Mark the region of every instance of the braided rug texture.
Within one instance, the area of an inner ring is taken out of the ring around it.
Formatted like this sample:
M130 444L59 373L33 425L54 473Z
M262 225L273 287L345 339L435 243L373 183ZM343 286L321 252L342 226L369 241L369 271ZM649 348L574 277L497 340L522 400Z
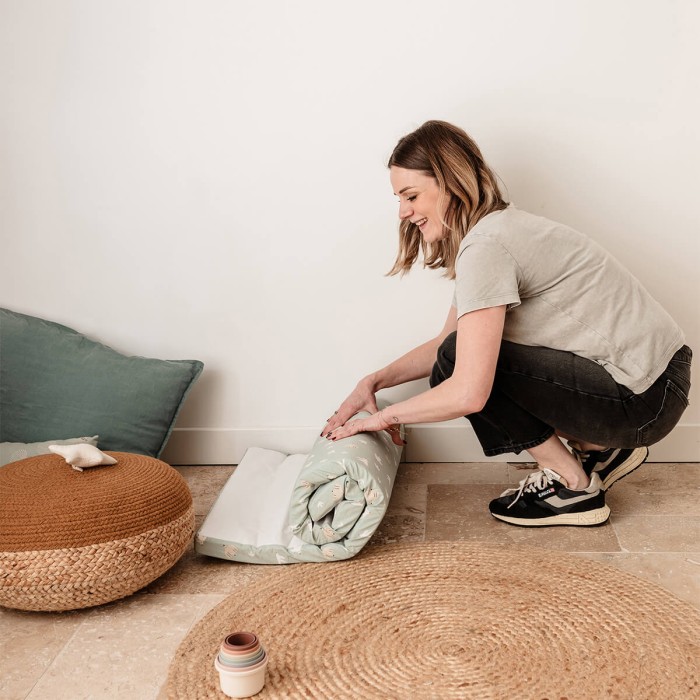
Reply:
M102 604L128 595L148 584L171 567L187 549L194 533L194 513L191 495L182 477L168 465L153 458L127 453L109 452L117 461L116 465L76 472L59 455L42 455L10 464L0 470L0 605L26 610L62 611Z
M700 697L700 612L657 586L607 566L556 552L462 542L440 542L369 547L354 559L343 562L284 567L234 593L206 615L186 636L171 665L165 691L167 698L224 698L213 663L223 637L235 630L255 631L269 655L266 685L256 698L385 699L451 698L581 700L609 698L687 700Z

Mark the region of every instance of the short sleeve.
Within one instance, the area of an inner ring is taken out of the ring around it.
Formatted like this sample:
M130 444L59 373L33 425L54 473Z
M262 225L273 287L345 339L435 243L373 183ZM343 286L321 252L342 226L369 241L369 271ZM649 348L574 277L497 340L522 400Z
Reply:
M518 282L520 270L518 264L509 252L499 242L481 235L475 236L470 240L468 235L458 256L455 269L456 277L454 304L457 308L458 317L475 310L505 305L511 308L520 304L519 287Z

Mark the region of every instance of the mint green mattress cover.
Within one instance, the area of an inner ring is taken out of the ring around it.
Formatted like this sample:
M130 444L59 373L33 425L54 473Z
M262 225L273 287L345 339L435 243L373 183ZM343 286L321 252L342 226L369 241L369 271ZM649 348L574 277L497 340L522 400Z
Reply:
M280 564L344 560L357 554L373 535L385 515L396 478L402 447L395 445L387 432L361 433L335 442L319 437L308 455L286 455L274 451L251 448L228 481L195 538L195 550L201 554L235 561L262 564ZM362 412L355 417L370 415Z

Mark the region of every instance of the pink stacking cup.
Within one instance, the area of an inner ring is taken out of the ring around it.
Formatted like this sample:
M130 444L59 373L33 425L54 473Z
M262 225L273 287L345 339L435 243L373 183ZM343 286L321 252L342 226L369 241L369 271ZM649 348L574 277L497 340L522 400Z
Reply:
M221 649L233 654L246 653L258 647L259 643L258 637L254 633L244 632L236 632L227 636L222 643Z

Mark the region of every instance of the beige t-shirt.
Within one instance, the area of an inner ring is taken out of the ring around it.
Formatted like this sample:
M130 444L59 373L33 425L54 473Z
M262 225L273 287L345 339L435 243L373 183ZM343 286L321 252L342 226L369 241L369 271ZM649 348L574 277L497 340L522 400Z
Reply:
M505 340L531 346L541 346L567 351L592 360L604 367L616 382L636 393L645 391L662 373L673 355L684 343L684 334L669 315L632 274L595 242L569 227L518 209L512 203L506 209L486 215L465 237L458 251L454 302L459 316L478 309L508 304L503 336Z

